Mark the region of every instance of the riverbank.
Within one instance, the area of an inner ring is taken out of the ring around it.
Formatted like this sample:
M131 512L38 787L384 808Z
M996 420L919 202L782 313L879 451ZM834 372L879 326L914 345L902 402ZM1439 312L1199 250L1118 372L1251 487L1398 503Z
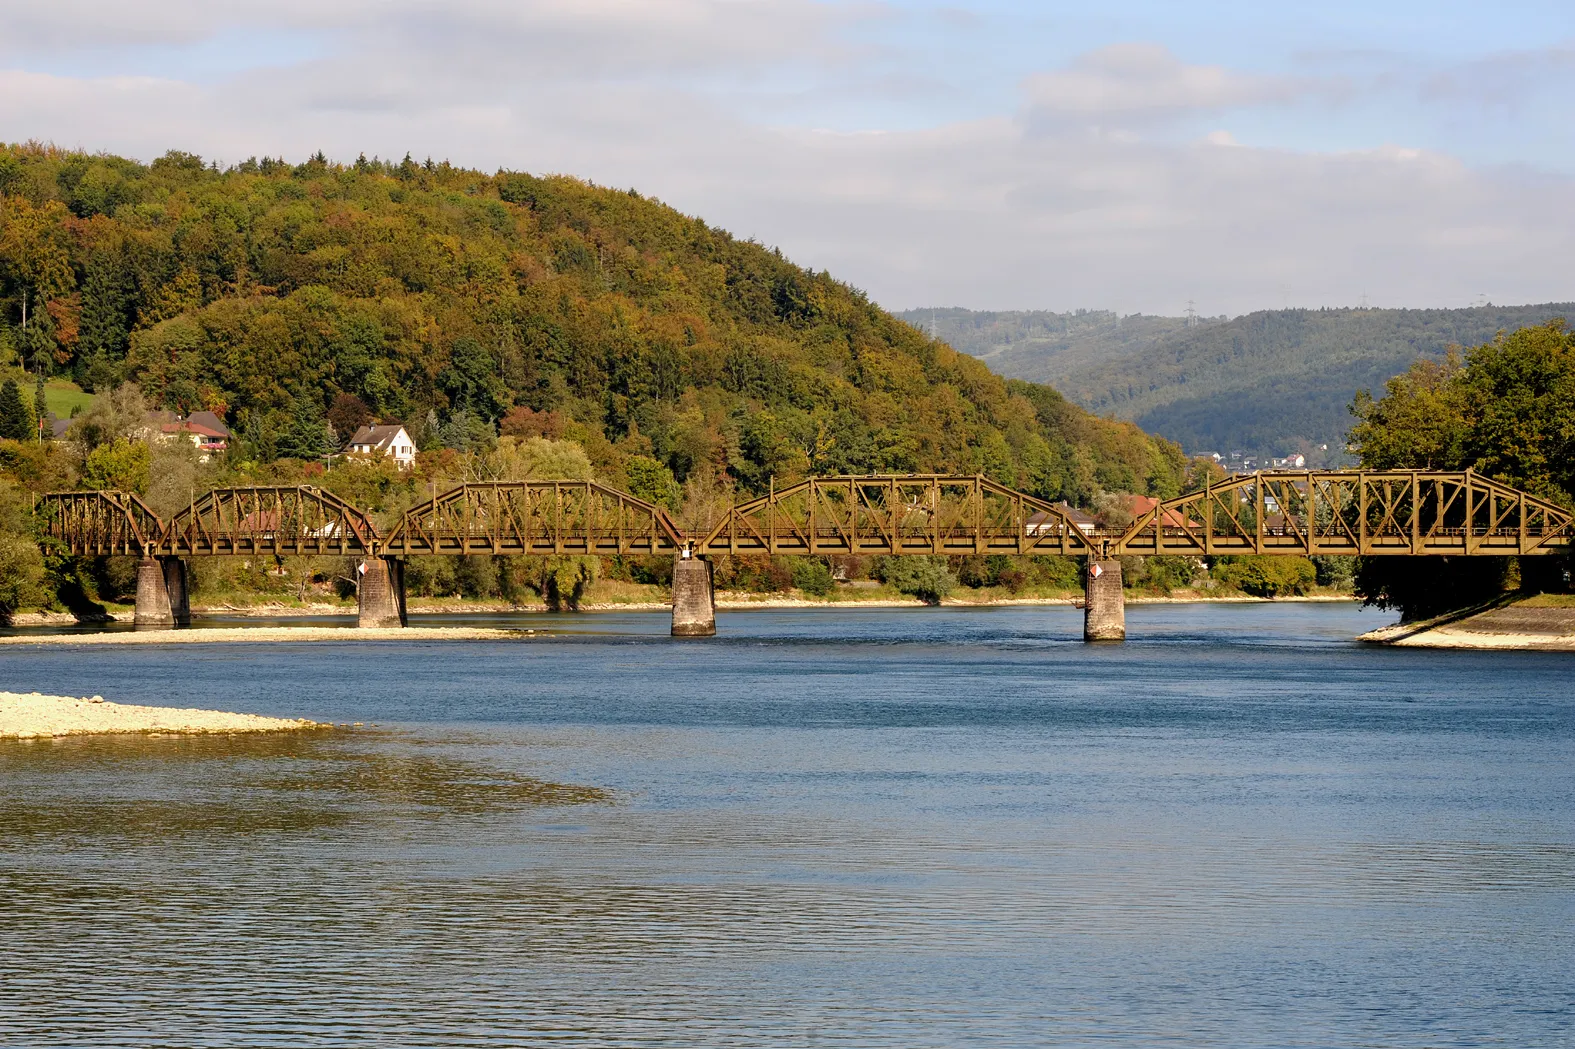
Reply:
M226 734L326 729L332 726L304 719L285 719L204 709L174 708L112 703L99 696L78 697L0 692L0 739L28 739L101 734Z
M923 600L884 589L816 598L797 592L763 594L720 590L716 596L716 608L725 611L776 609L845 608L868 609L925 607ZM263 619L355 616L355 603L300 603L275 601L245 604L226 602L195 603L191 610L196 615ZM1354 594L1330 593L1269 598L1236 593L1225 594L1185 590L1166 595L1128 593L1124 600L1130 605L1206 603L1237 603L1242 604L1355 601ZM410 616L546 614L551 610L543 603L514 603L498 600L473 600L454 598L413 598L407 603ZM1081 592L1016 596L1006 592L987 591L979 594L950 595L941 602L944 607L981 608L999 607L1082 606ZM115 606L106 616L85 620L63 612L14 613L9 625L14 628L59 627L130 623L134 610ZM581 613L661 612L670 609L670 597L662 595L628 600L582 602L574 611ZM410 627L398 635L404 638L414 637ZM361 637L373 638L376 632L362 631ZM18 639L0 637L0 643Z
M384 641L520 640L534 635L533 630L456 627L406 627L372 628L313 626L285 627L200 627L165 630L128 630L14 635L0 638L0 645L108 645L165 644Z
M1369 643L1406 647L1554 651L1575 652L1575 600L1557 595L1541 595L1529 599L1499 603L1418 622L1398 624L1361 635L1358 640Z

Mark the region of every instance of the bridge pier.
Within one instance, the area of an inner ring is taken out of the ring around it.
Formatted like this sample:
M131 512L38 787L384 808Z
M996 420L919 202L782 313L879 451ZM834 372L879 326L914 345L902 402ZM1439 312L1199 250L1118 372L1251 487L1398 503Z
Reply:
M190 626L191 620L187 572L187 565L178 557L143 558L138 564L137 585L133 623L136 629L167 629Z
M387 557L369 557L361 564L358 588L358 628L408 627L404 577L404 563L402 559Z
M1124 598L1121 565L1119 559L1100 560L1090 557L1085 578L1085 613L1084 642L1119 642L1125 640Z
M671 635L675 637L715 636L715 608L712 563L697 557L688 556L687 551L675 558L672 584L673 594Z

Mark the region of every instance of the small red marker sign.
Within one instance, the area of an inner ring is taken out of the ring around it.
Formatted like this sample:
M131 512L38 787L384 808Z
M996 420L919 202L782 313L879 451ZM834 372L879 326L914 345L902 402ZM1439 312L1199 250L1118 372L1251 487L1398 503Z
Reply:
M1090 576L1095 579L1099 578L1103 573L1102 567L1097 562L1090 567L1089 572Z

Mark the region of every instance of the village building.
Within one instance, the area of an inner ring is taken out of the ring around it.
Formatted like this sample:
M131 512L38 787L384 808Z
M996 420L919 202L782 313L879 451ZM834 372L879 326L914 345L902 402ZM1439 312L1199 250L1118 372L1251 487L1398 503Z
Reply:
M347 454L392 457L400 470L410 469L414 464L416 449L413 441L404 427L399 424L362 426L352 437L346 449Z
M1059 511L1070 524L1085 535L1092 534L1097 524L1096 519L1086 512L1073 507L1063 501L1054 505L1055 509ZM1037 536L1060 534L1060 519L1045 511L1038 511L1028 517L1026 523L1027 534Z
M232 431L214 412L203 410L184 416L171 412L152 412L148 418L147 432L158 440L165 441L189 440L199 453L202 460L207 461L213 454L221 454L227 450Z

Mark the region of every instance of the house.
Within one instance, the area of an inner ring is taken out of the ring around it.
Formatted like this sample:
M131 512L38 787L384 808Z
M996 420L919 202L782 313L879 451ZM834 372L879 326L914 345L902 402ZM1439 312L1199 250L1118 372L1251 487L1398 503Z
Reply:
M148 419L148 430L153 432L161 440L189 439L205 462L213 454L223 453L227 449L231 431L215 413L205 410L192 413L184 417L172 412L151 412Z
M400 470L408 469L414 465L416 449L413 441L403 426L398 424L364 426L357 430L346 449L347 454L392 457Z
M1161 503L1159 499L1147 496L1135 495L1128 497L1125 502L1125 508L1135 520L1154 510ZM1171 528L1186 528L1191 526L1188 520L1174 509L1166 509L1159 515L1162 527Z
M1026 524L1027 534L1036 536L1043 535L1059 534L1060 520L1048 512L1038 511L1028 517ZM1097 523L1094 517L1065 503L1054 504L1056 509L1075 527L1085 535L1092 534Z

